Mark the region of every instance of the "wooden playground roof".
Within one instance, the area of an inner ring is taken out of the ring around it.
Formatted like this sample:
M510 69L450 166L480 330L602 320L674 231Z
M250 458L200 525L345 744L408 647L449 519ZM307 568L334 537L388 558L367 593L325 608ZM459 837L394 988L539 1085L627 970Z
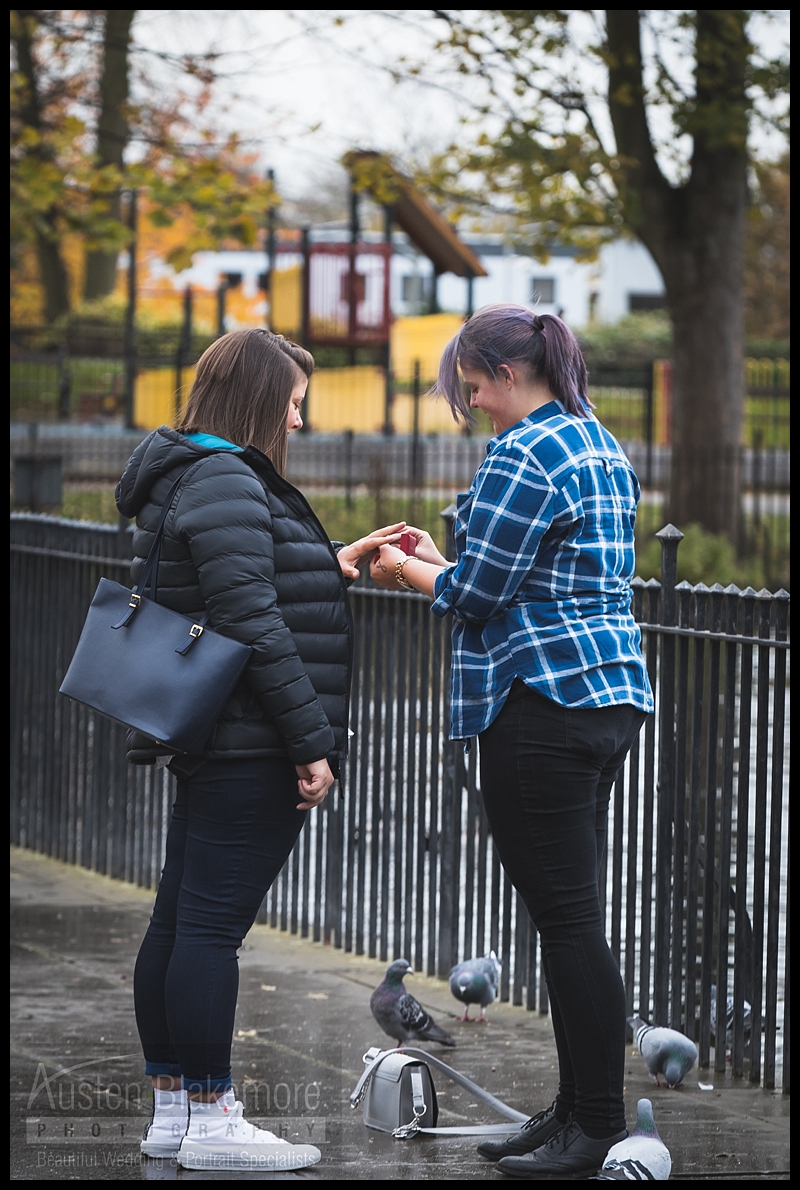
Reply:
M348 155L351 168L370 161L380 162L384 180L388 172L392 189L400 193L391 203L393 220L431 261L438 272L450 272L461 277L488 275L475 253L459 237L455 230L430 204L412 180L399 172L380 154L370 151L359 151ZM376 188L367 184L366 188L377 201L382 201L375 192Z

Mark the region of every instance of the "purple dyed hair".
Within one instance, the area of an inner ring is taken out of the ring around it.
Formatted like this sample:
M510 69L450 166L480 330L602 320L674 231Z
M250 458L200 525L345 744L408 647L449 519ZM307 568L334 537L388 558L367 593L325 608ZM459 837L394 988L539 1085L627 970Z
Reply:
M442 356L437 381L431 392L444 397L451 409L455 420L462 419L465 424L474 424L475 420L464 394L459 365L482 372L496 379L501 365L522 364L527 367L531 381L545 383L569 413L585 418L593 407L588 398L587 370L580 348L573 333L560 318L549 314L540 315L524 306L511 304L493 304L478 310L447 345Z

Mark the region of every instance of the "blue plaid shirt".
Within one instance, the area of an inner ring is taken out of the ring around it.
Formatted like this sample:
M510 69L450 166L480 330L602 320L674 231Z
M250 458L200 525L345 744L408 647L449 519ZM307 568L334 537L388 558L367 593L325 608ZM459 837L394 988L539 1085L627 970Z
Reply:
M454 617L451 681L451 739L467 739L486 729L498 714L516 677L551 700L571 708L627 704L652 712L653 697L642 654L640 632L631 612L631 580L634 574L634 523L640 492L637 477L616 439L592 415L585 419L567 413L559 401L552 401L488 443L486 458L467 493L458 497L455 525L456 561L436 578L432 611L441 617L450 612Z

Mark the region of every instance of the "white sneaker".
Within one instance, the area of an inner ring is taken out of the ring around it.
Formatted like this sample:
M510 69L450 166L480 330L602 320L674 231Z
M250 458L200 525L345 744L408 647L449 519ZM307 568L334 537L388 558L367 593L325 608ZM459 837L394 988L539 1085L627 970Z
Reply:
M180 1144L188 1128L188 1107L183 1107L165 1111L155 1111L145 1129L140 1146L141 1153L150 1157L173 1158L177 1156Z
M313 1145L294 1145L268 1131L261 1129L243 1120L243 1104L230 1093L215 1102L206 1104L190 1103L189 1126L177 1152L178 1165L188 1169L293 1171L316 1164L321 1158L321 1152Z

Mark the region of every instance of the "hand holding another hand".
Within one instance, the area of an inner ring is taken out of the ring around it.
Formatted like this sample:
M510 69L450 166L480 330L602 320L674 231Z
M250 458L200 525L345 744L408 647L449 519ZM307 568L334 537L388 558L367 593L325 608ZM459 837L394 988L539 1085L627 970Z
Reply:
M355 579L359 577L360 567L364 562L371 559L383 545L396 543L399 539L402 532L406 527L405 522L399 522L395 524L377 529L367 536L345 546L339 551L337 556L343 573L347 578Z
M406 559L408 555L394 545L388 544L383 546L370 562L370 576L377 585L388 590L402 590L401 586L396 579L396 564Z
M437 548L430 533L406 524L404 532L414 537L416 544L415 558L439 566L447 566L448 562Z

